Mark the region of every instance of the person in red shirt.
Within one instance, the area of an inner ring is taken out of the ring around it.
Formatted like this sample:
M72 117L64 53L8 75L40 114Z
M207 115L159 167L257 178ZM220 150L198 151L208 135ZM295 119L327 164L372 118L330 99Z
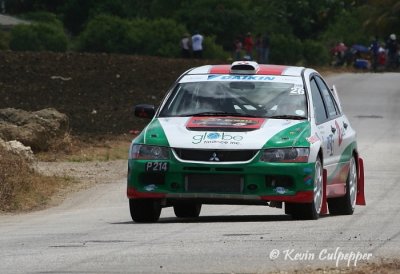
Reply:
M248 32L245 37L244 40L243 47L246 53L244 57L244 58L248 60L253 60L252 55L254 44L252 36L250 32Z

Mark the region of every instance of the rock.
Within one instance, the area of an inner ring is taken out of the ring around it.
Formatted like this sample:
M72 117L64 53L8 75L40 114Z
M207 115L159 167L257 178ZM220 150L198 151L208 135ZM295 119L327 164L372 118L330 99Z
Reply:
M58 139L63 138L69 129L69 121L67 116L51 108L44 109L33 112L29 112L24 110L11 108L4 109L0 109L0 137L6 141L16 140L22 143L23 145L31 147L33 151L47 151L50 145Z
M9 141L7 142L0 138L0 146L3 146L6 150L11 152L22 157L28 161L32 163L35 159L32 149L28 146L24 146L21 142L15 140Z

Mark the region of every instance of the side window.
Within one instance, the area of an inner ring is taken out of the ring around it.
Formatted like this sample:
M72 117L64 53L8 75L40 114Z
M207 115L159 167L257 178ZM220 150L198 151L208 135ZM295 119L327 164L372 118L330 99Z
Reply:
M312 78L310 82L311 87L311 91L314 108L316 121L317 124L321 124L327 120L327 115L323 100L320 93L319 88L314 78Z
M319 77L315 77L315 79L320 89L327 111L329 117L334 117L340 114L336 103L329 89L323 81Z

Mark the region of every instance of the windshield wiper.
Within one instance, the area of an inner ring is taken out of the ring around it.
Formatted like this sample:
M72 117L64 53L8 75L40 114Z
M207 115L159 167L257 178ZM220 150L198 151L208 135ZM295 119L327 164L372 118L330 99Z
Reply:
M258 117L256 116L242 113L232 112L217 111L215 112L204 112L189 114L181 115L184 116L228 116L245 117Z
M285 119L302 120L306 119L308 118L304 116L292 115L274 115L276 116L271 116L267 118L278 119Z

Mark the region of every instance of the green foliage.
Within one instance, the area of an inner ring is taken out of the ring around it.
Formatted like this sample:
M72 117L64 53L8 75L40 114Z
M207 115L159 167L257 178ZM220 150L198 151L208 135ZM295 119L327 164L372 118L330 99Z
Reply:
M180 57L180 52L179 43L184 33L187 32L185 26L178 24L173 19L159 19L153 20L139 19L129 20L107 15L100 15L91 20L78 39L78 50L82 51L99 52L108 52L134 54L138 54L167 57ZM204 43L205 51L203 57L213 59L226 59L227 55L221 47L215 43L215 36L206 36Z
M286 5L283 1L265 1L253 0L251 4L250 3L251 8L249 17L255 20L252 28L254 33L262 34L267 33L285 33L289 34L293 33L293 27L289 24L288 19L285 13Z
M159 19L146 21L145 26L143 27L145 31L142 35L142 39L141 43L142 47L140 52L147 55L151 55L167 57L178 57L180 54L179 42L182 36L186 31L185 27L176 23L174 20L168 19ZM141 36L139 33L144 31L136 28L136 32L137 36Z
M385 38L391 34L391 33L395 33L399 34L400 18L400 1L396 0L370 0L367 4L362 6L358 9L360 13L359 19L371 35L376 35L381 38Z
M127 20L112 16L106 15L99 15L90 21L87 26L78 38L78 50L82 51L95 52L135 53L138 49L139 43L138 39L131 33L131 23Z
M281 1L285 3L284 12L289 23L293 29L293 34L300 39L315 39L319 34L323 33L327 26L336 19L343 9L343 1L322 1L310 0L306 1L302 0L303 1Z
M203 49L204 47L204 55L203 53L204 58L209 59L223 60L223 61L227 60L230 56L229 55L222 47L223 46L218 45L215 40L216 40L215 36L208 36L204 38Z
M210 36L214 35L216 43L223 45L224 50L231 51L233 42L238 35L241 35L253 30L254 26L256 25L254 19L250 15L250 11L248 7L249 1L235 0L204 0L202 1L188 1L177 10L175 17L178 22L183 22L191 33L197 31L206 36ZM158 2L163 2L159 0Z
M288 36L281 34L271 35L270 41L271 45L271 50L270 55L271 63L282 64L295 65L299 63L302 59L302 45L301 41L293 36Z
M327 47L332 47L339 42L343 42L347 45L360 44L369 44L370 35L365 32L362 21L359 17L361 15L356 11L352 12L348 12L344 11L339 17L337 21L329 26L325 33L321 35L321 40L325 42Z
M311 40L306 40L305 42L304 40L302 47L303 47L303 51L304 65L308 66L317 65L315 66L320 66L327 65L329 62L330 58L329 53L326 47L323 43L317 41Z
M73 34L78 35L82 30L89 17L90 11L93 6L95 2L94 0L68 0L64 5L61 10L63 16L63 20L65 28Z
M5 32L0 30L0 50L4 50L9 49L9 43L10 37L9 33Z
M314 54L306 49L302 50L301 45L297 49L288 45L300 45L300 41L306 41L307 47L313 47L321 53L321 47L308 41L323 41L327 50L340 40L350 46L354 43L368 45L372 37L377 35L382 39L393 33L397 33L400 22L400 4L398 0L360 0L354 1L332 0L327 1L305 0L298 1L284 0L270 0L266 1L254 0L128 0L19 0L17 1L5 1L7 12L13 14L25 14L25 18L37 22L61 26L58 18L62 19L63 25L78 41L79 50L132 53L174 57L179 56L179 41L183 32L193 33L198 31L210 40L204 43L208 44L205 54L212 56L224 55L218 44L227 52L232 52L234 39L250 31L255 35L268 33L277 47L271 47L271 59L277 62L296 63L305 58L314 58ZM33 34L23 33L34 44L23 47L37 48L41 41ZM306 60L305 63L313 63L324 58L321 54L316 60ZM95 26L100 26L100 33L96 34ZM107 21L103 24L99 22L100 18ZM121 22L121 30L116 28ZM211 50L210 46L217 46ZM111 23L110 27L105 25Z
M100 15L91 20L79 38L79 50L83 51L100 52L108 52L150 55L172 57L176 57L180 55L179 42L182 35L186 30L184 26L178 24L174 21L169 19L147 20L140 19L130 20L122 19L114 16L104 15Z
M63 28L63 24L61 20L60 21L54 13L52 13L43 11L40 11L36 12L30 12L23 15L22 18L27 20L30 21L40 22L42 23L54 25L60 27L58 28Z
M18 51L45 51L66 52L68 45L68 41L67 37L62 28L61 29L58 25L54 25L42 23L35 23L28 25L19 25L13 28L11 32L10 49Z

